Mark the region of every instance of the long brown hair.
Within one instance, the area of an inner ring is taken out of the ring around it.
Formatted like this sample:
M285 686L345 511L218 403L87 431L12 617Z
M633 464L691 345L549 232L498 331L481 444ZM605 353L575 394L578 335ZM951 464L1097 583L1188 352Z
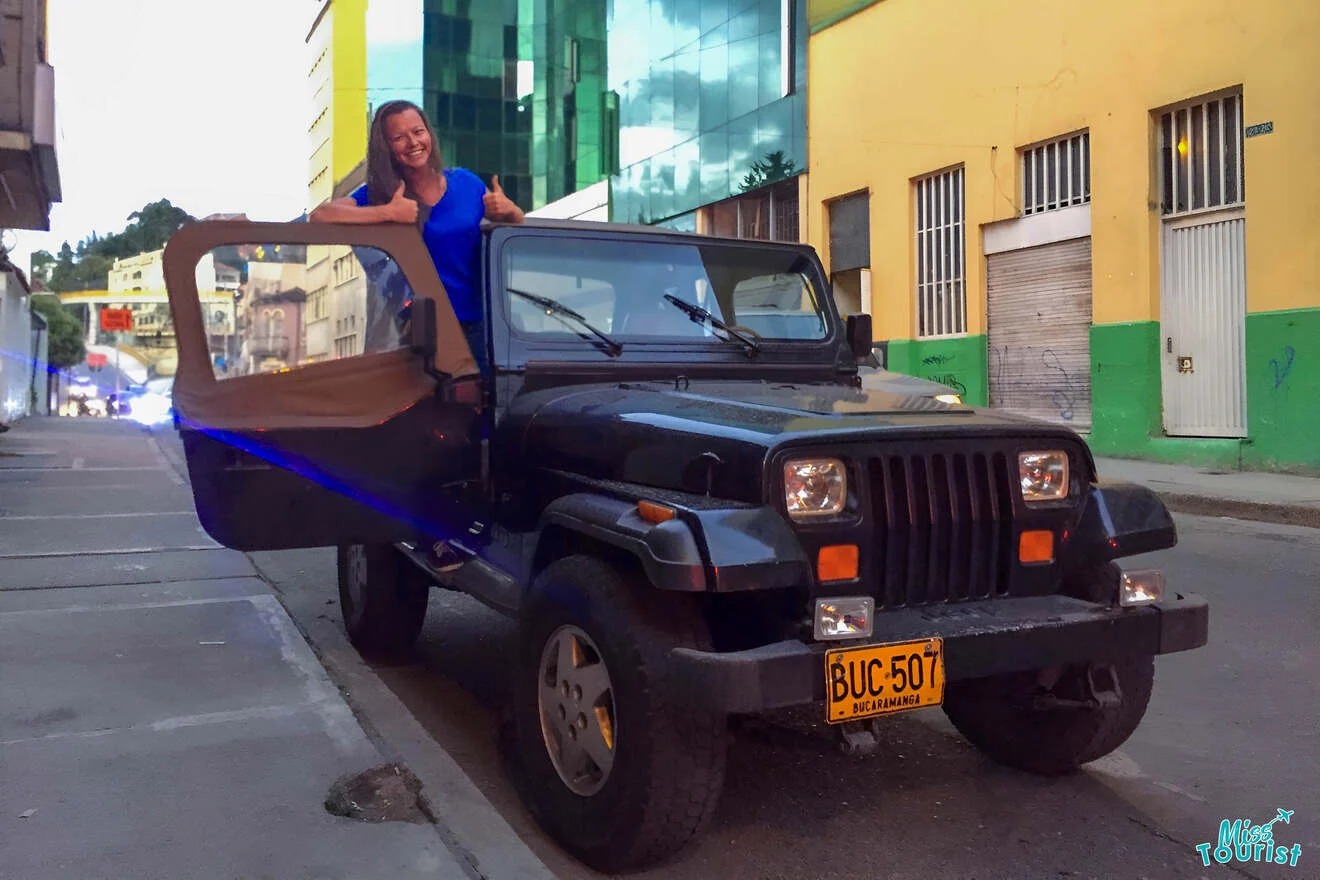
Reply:
M404 100L394 100L381 105L375 113L369 134L367 172L368 204L384 204L390 202L398 188L400 182L406 182L392 152L385 130L385 123L390 117L409 110L416 110L430 136L431 150L427 165L438 174L442 174L445 167L436 135L424 111L414 103Z

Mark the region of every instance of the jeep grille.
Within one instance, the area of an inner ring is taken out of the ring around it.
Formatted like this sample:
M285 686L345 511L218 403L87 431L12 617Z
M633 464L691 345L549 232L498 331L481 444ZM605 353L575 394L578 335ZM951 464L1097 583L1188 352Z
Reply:
M897 607L990 598L1007 595L1012 548L1013 524L1013 483L1006 452L928 453L873 456L869 461L872 503L878 530L873 579L877 607Z

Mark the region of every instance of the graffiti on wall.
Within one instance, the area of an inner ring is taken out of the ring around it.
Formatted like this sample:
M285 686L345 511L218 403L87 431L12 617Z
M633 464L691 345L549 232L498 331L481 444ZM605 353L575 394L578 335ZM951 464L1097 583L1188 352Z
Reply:
M924 377L932 381L937 382L948 386L954 389L960 395L967 395L967 389L964 383L962 383L956 375L951 373L931 375Z
M1270 361L1273 377L1273 390L1277 391L1285 384L1292 370L1296 355L1296 349L1290 345L1285 345L1281 353L1281 357L1276 357Z
M988 366L993 406L1001 394L1007 397L1020 396L1020 391L1016 395L1009 392L1021 383L1048 387L1050 406L1063 421L1074 421L1079 405L1085 405L1089 398L1089 375L1081 375L1069 370L1058 353L1052 347L1040 350L1032 346L1017 346L1010 353L1009 346L990 346L988 350L989 360ZM1024 405L1022 400L1012 401L1004 400L1005 405ZM1043 367L1050 381L1045 381L1037 365Z

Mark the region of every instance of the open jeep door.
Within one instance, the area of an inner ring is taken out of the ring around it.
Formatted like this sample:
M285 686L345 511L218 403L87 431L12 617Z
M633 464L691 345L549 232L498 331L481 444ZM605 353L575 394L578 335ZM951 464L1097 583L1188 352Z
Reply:
M217 221L193 223L176 232L164 252L164 271L179 353L173 403L187 458L197 512L206 531L221 544L240 550L278 549L445 537L467 525L459 499L480 476L482 420L479 370L417 230L410 226Z

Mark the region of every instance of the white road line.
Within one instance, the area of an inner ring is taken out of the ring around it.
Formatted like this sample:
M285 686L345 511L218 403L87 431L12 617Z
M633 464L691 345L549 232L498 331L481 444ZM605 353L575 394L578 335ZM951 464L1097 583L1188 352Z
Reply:
M259 613L263 606L253 600L274 597L251 596L229 596L224 597L148 602L72 605L48 608L19 609L7 611L0 611L0 618L57 614L132 611L150 610L167 608L225 604L245 603L257 605ZM155 586L151 584L132 584L124 586ZM246 579L259 580L256 576L247 576ZM233 578L230 580L240 580L246 578Z
M22 521L33 520L66 520L116 518L151 517L190 516L196 516L193 510L181 511L126 513L85 514L13 515L0 515L0 520Z
M327 697L320 700L294 704L267 706L175 717L117 728L109 728L85 731L56 732L42 736L7 740L0 740L0 747L72 739L84 739L97 738L127 732L166 732L199 726L284 718L308 711L323 713L328 709L333 710L338 707L321 705L328 702L334 702L335 697Z
M148 445L157 461L166 472L168 477L175 485L183 486L184 482L164 453L157 439L153 436L149 435L146 439Z
M162 469L159 465L143 466L97 467L85 467L81 464L86 459L79 458L74 460L73 469L82 472L136 471L157 471ZM71 468L55 467L14 467L12 468L0 468L0 473L17 472L38 472L49 473L69 470Z
M10 483L0 483L6 493L11 492L40 492L44 493L59 492L75 492L79 493L108 490L115 491L148 489L151 487L142 483L126 484L114 484L83 486L79 485L51 486ZM0 469L1 474L6 469Z
M215 543L201 545L186 545L162 547L141 547L105 550L70 551L68 550L32 553L0 553L0 559L17 559L67 557L72 555L81 556L105 556L135 554L146 554L162 552L189 551L198 551L224 549L222 545Z

